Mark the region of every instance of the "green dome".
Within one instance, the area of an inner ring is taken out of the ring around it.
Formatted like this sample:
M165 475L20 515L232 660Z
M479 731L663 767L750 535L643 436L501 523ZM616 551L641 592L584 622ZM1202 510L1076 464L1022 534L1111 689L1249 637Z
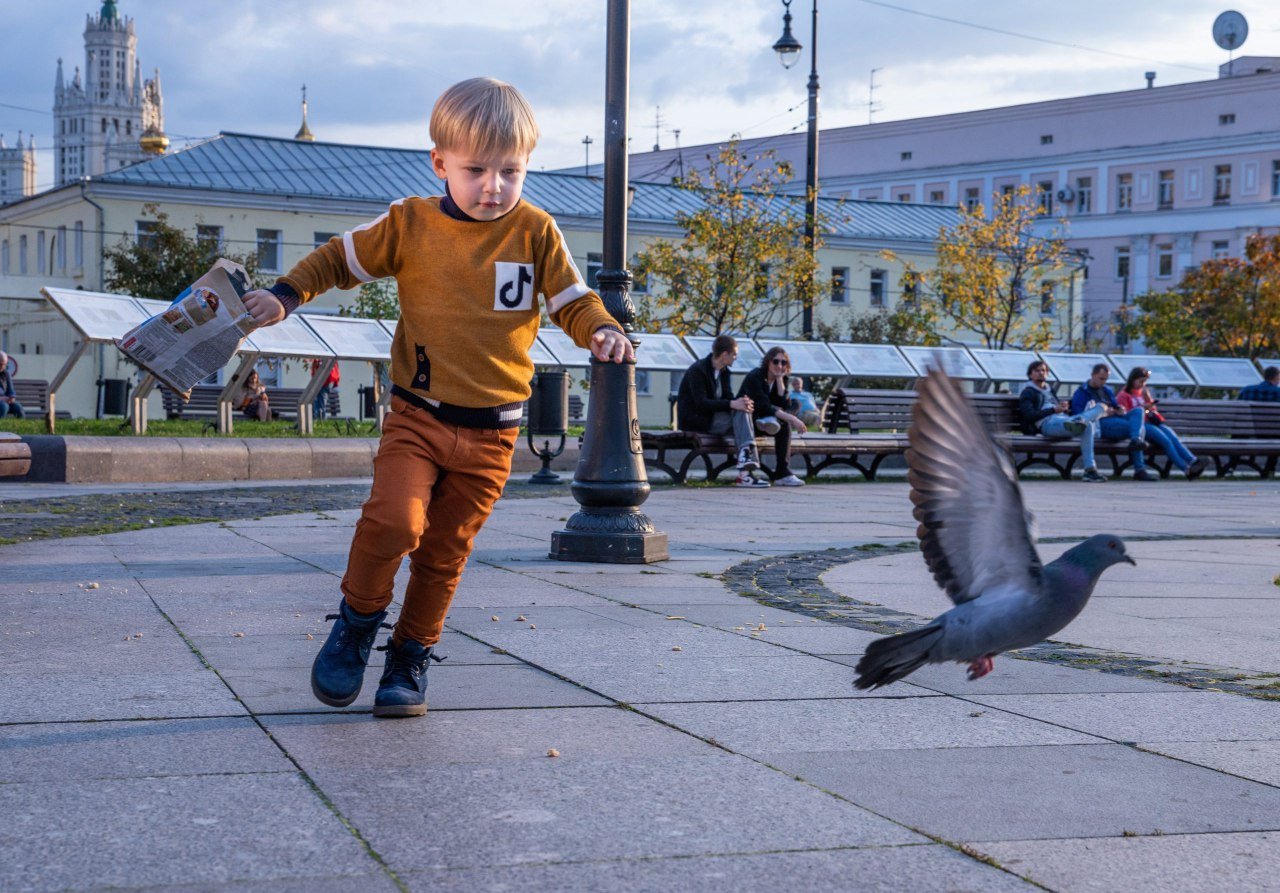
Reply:
M116 7L115 0L104 0L101 10L100 16L101 20L105 22L109 21L112 22L118 21L118 15Z

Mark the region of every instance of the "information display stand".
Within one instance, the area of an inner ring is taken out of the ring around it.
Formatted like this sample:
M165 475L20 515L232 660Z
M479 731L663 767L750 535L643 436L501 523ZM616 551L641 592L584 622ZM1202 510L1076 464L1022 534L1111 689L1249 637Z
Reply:
M1239 389L1255 383L1260 379L1254 364L1245 358L1213 357L1195 357L1183 356L1180 360L1194 378L1198 387L1230 389Z
M738 346L738 357L730 371L738 373L744 373L759 366L763 360L764 352L755 342L745 336L734 336ZM709 356L715 339L711 336L705 336L685 335L683 340L697 360Z
M151 315L138 300L128 296L58 288L42 288L41 293L67 321L80 337L77 344L49 385L46 420L47 431L53 434L57 425L55 408L57 391L65 382L75 365L93 344L114 344L116 338L122 337L131 329L143 322Z
M1173 355L1112 354L1107 357L1118 374L1115 390L1122 388L1130 370L1136 366L1142 366L1152 373L1148 383L1153 386L1196 387L1196 381L1182 366Z
M969 381L988 381L988 375L964 347L940 347L904 346L899 349L916 370L918 377L924 377L937 361L941 363L941 368L952 378Z
M1103 362L1109 366L1112 378L1123 382L1124 376L1116 365L1106 355L1094 353L1077 354L1061 352L1050 352L1040 351L1039 355L1048 365L1051 377L1059 382L1078 385L1091 378L1093 367Z
M992 383L1017 383L1027 380L1027 369L1030 363L1042 359L1035 352L1028 350L996 350L977 348L969 348L969 353L983 369Z
M392 337L381 323L376 319L352 318L314 314L298 314L299 319L331 350L332 355L320 363L300 396L297 412L299 432L305 435L314 433L314 401L337 360L364 361L375 365L389 363ZM381 427L382 415L380 411L378 422Z
M913 380L918 377L918 373L894 345L878 344L857 344L829 342L828 346L843 366L848 377L867 379L896 379Z
M557 365L569 368L585 368L589 366L590 352L577 346L569 335L559 328L544 328L539 330L538 339L543 345L557 359Z
M791 364L790 373L806 376L830 376L840 378L846 374L846 370L826 343L818 341L805 341L783 340L761 337L756 341L765 354L774 347L779 347L787 352Z

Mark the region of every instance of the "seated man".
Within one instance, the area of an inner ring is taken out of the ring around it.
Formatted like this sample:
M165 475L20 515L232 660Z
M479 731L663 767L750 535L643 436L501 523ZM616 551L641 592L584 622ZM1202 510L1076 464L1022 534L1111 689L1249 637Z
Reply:
M721 334L713 342L711 354L695 362L686 370L679 387L677 401L678 423L681 430L725 436L731 432L735 443L738 473L736 486L766 488L770 486L768 481L756 478L750 473L759 467L752 418L753 402L747 396L733 398L729 369L738 356L737 341L730 336Z
M1047 383L1048 367L1044 361L1036 360L1027 367L1028 380L1020 392L1018 409L1021 429L1025 435L1039 434L1052 439L1079 437L1081 442L1081 456L1085 467L1082 480L1090 483L1106 482L1096 466L1094 452L1094 420L1102 414L1102 408L1096 408L1083 415L1074 417L1067 415L1068 402L1058 400Z
M1280 402L1280 367L1268 366L1263 370L1263 381L1247 386L1240 391L1237 399L1249 401Z
M1104 409L1098 422L1099 432L1104 439L1116 441L1130 440L1130 456L1134 469L1134 480L1150 482L1159 481L1159 476L1145 467L1145 415L1142 407L1136 406L1127 412L1118 404L1115 394L1106 383L1109 377L1110 369L1106 363L1097 363L1093 368L1089 380L1082 384L1073 395L1070 405L1070 413L1080 414L1092 407L1100 406Z
M789 395L791 412L803 421L807 427L815 427L819 425L821 416L813 395L804 389L804 382L801 376L793 376L790 380L790 391Z
M8 367L9 357L4 351L0 351L0 419L10 416L21 419L26 417L23 407L17 400Z

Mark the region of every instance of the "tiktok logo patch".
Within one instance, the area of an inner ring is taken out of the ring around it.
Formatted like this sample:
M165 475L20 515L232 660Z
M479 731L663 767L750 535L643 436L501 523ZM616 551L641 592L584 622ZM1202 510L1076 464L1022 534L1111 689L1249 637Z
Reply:
M528 311L533 309L534 286L533 264L506 262L495 262L495 296L494 309L498 311Z

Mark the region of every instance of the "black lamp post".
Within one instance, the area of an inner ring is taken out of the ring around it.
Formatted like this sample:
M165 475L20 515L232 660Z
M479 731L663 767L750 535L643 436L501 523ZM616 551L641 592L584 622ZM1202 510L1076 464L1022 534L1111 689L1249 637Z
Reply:
M564 530L553 533L549 557L560 560L619 563L646 563L668 559L667 535L656 531L650 519L638 509L650 493L643 456L637 410L634 362L601 362L590 360L590 386L587 420L582 447L571 490L581 508L568 521ZM597 281L604 304L634 345L640 345L632 330L635 313L629 294L632 276L626 268L627 194L627 123L629 60L629 0L608 0L607 31L603 258Z
M806 166L806 197L804 239L809 255L814 258L816 271L816 221L818 146L818 103L819 83L816 62L818 10L816 0L812 0L811 69L808 82L808 120ZM792 18L789 8L793 0L782 0L784 8L784 33L773 46L784 68L789 68L799 60L803 47L790 31ZM803 296L802 323L803 334L806 339L813 338L814 281L811 277L807 287L807 293Z

